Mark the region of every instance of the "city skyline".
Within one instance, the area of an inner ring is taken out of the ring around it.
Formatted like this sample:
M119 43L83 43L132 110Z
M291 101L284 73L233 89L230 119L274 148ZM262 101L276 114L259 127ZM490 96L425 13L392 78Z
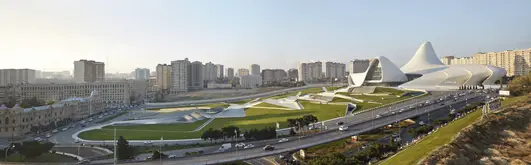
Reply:
M0 41L0 53L10 63L4 63L3 68L27 68L46 71L73 71L72 62L81 59L87 59L104 62L106 73L128 73L137 68L156 69L157 64L167 64L187 57L195 61L210 62L223 65L228 68L248 68L250 64L259 64L262 69L277 68L286 70L297 67L299 63L310 61L330 61L346 64L353 59L364 59L384 55L399 66L405 64L405 57L413 55L417 45L425 41L437 43L436 48L440 59L444 56L468 57L478 52L494 52L512 49L523 49L531 47L531 23L520 21L529 19L526 8L531 2L525 1L502 2L498 1L452 1L424 3L411 2L407 3L389 1L386 6L373 2L348 2L334 3L310 1L264 1L260 2L238 1L234 3L225 3L212 1L159 1L159 3L142 3L138 1L94 1L84 2L62 1L2 1L0 5L0 19L5 23L0 28L0 34L4 39ZM511 8L512 12L501 12L493 9ZM505 25L517 22L519 26L504 27Z

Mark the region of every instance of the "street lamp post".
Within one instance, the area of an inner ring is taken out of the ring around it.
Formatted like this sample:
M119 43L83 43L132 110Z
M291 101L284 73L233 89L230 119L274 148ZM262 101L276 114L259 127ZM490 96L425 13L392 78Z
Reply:
M7 162L7 155L10 148L15 148L15 145L13 144L9 146L8 146L5 152L5 162Z

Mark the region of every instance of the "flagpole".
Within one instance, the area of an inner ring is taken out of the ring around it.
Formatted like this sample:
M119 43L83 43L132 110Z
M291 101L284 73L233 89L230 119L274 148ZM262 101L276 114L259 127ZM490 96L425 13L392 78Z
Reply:
M114 128L114 142L113 140L114 146L114 165L118 164L117 163L117 148L116 133L116 128Z

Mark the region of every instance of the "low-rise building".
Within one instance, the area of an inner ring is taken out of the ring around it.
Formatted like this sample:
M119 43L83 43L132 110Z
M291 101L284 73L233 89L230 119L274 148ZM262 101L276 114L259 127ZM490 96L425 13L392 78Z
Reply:
M101 98L106 106L111 106L130 105L130 101L131 91L130 84L126 81L102 81L104 82L82 83L54 84L24 84L19 86L20 90L20 99L31 99L33 96L40 100L47 101L55 101L62 100L74 97L83 97L89 95L95 88L99 93Z
M101 113L104 109L103 101L96 90L93 90L89 97L81 98L71 98L60 101L52 105L48 105L28 108L21 108L18 104L10 108L3 104L0 107L0 137L20 137L30 132L32 127L46 126L65 119L78 120L86 118L94 114Z

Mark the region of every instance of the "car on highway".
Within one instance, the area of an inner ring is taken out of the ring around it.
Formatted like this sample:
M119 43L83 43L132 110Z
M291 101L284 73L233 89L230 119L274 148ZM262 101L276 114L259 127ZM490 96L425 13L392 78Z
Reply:
M343 125L345 123L341 121L336 123L338 125Z
M144 142L145 145L152 144L153 144L153 142L149 140L145 141Z
M68 130L68 127L65 127L61 130L65 131Z
M339 129L339 131L344 131L348 130L348 127L346 126L340 126Z
M274 146L270 145L266 145L263 149L266 151L272 151L276 148Z
M83 159L76 164L90 164L91 161L88 159Z
M94 120L91 118L88 119L89 123L90 122Z
M240 148L241 148L245 147L245 143L237 143L235 146L235 147Z
M44 136L47 138L49 138L53 135L49 133L48 133Z
M98 118L101 119L104 117L100 115Z
M381 116L382 115L378 114L377 113L376 118L380 118Z
M289 141L289 139L285 138L283 138L278 141L280 143Z
M36 137L35 139L34 137L34 141L40 142L44 140L40 137Z
M243 148L253 148L256 147L252 144L248 144Z
M169 155L168 158L170 159L174 159L178 157L175 155Z
M56 129L52 130L52 133L57 133L58 131L59 130Z
M425 125L426 124L422 121L420 121L419 124L419 125L423 126L421 125Z

